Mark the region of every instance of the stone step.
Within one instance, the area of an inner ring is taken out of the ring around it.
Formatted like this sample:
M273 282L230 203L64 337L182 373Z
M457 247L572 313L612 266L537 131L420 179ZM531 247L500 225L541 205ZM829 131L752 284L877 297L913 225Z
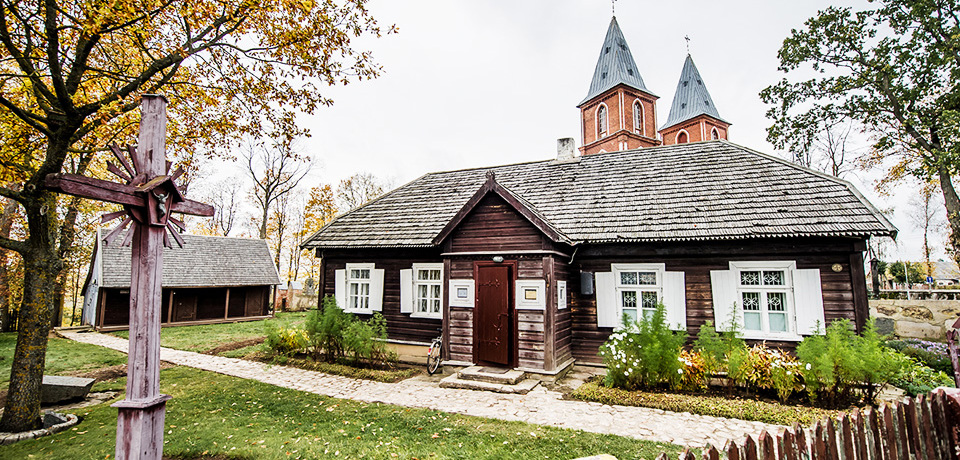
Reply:
M499 369L480 366L472 366L461 370L457 374L460 379L467 380L471 380L504 385L514 385L523 380L525 376L525 372L512 369Z
M539 380L533 379L525 379L515 384L502 384L483 381L458 378L457 373L440 380L440 388L466 389L484 391L490 391L499 393L526 394L539 384Z

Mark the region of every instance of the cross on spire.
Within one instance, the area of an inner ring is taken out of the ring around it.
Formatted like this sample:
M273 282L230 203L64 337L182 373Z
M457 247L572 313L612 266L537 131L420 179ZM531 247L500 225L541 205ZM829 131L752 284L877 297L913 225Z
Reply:
M685 38L686 44L687 53L689 56L690 52L690 40L689 35L685 35L684 40Z
M613 14L615 17L615 4L616 0L611 0L612 15Z

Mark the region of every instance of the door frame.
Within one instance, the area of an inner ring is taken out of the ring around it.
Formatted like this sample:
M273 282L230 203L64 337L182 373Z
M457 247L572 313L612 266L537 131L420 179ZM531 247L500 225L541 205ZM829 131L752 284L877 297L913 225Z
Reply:
M509 349L508 353L509 359L508 367L515 368L518 366L518 320L517 311L515 307L515 287L518 274L518 260L506 260L502 262L484 261L474 261L473 266L473 278L475 282L474 305L474 321L476 321L477 316L476 312L479 307L479 286L477 282L479 279L479 267L496 267L505 266L509 268L508 305L508 312L511 322L511 326L508 331L509 335L508 344ZM475 364L484 365L499 366L499 363L489 363L483 362L479 359L478 346L478 335L479 327L475 322L473 325L473 353Z

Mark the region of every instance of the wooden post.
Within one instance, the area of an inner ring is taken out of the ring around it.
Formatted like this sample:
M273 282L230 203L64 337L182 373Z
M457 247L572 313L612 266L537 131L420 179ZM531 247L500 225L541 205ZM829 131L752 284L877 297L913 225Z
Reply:
M119 408L116 443L116 459L160 460L162 452L165 405L171 396L159 394L160 334L160 322L162 267L163 263L162 252L165 227L143 224L134 226L131 267L130 316L127 391L125 399L112 406ZM142 114L138 147L139 158L133 158L134 164L140 163L138 172L149 177L161 176L165 171L166 100L160 96L144 96L141 104Z

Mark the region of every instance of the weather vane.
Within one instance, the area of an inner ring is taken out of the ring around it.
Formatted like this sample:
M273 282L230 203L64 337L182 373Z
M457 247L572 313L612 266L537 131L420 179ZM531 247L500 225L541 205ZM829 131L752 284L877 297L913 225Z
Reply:
M688 55L690 54L690 39L688 35L685 35L684 40L685 38L686 43L686 47Z

